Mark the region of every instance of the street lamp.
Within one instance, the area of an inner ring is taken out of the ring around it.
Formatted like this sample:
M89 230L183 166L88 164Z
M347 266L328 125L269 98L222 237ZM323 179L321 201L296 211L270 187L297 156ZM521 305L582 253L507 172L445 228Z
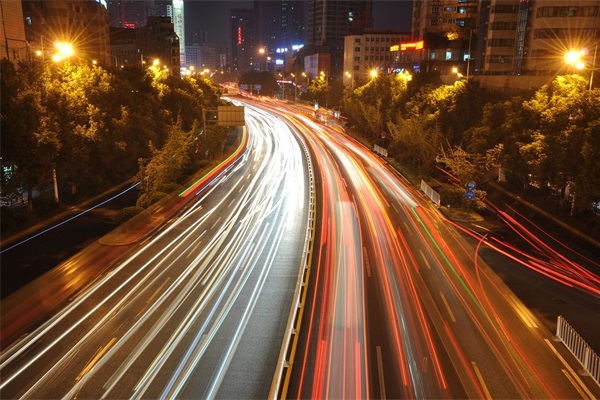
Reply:
M346 70L345 75L349 80L350 78L351 85L351 89L353 89L354 81L352 74L348 71L347 72Z
M371 79L372 77L373 79L377 77L378 75L378 71L376 69L372 69L370 72Z
M585 54L585 50L570 50L564 55L565 62L569 65L573 66L577 69L581 70L585 68L585 65L582 59L582 58Z
M54 44L57 51L52 57L53 61L58 62L63 60L73 55L74 53L73 47L70 43L58 41L54 43Z
M564 59L567 64L570 65L579 70L584 70L586 67L583 57L587 55L588 53L587 49L577 50L570 49L565 55ZM598 49L598 42L595 45L591 68L590 69L590 74L588 91L588 95L591 99L591 93L592 93L594 73L596 69L596 61Z

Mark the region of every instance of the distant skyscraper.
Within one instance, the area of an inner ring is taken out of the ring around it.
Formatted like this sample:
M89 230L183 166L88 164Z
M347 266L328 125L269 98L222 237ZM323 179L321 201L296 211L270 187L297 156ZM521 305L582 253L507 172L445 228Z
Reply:
M148 9L146 1L134 0L108 0L108 15L110 27L125 28L137 28L145 26L147 23Z
M232 65L233 69L244 72L250 70L253 57L253 53L258 51L255 47L254 42L253 13L253 9L232 9L230 23Z
M278 48L291 48L292 45L304 44L306 39L305 23L306 19L306 2L301 0L281 0L277 1L269 0L254 0L254 23L256 35L255 40L257 46L266 47L270 50Z
M337 1L319 0L308 0L307 25L307 44L319 46L329 46L331 55L331 73L333 77L341 78L343 70L344 35L361 34L373 28L372 10L372 0Z
M184 9L184 4L183 0L173 0L173 15L172 20L174 25L175 33L179 36L180 54L180 62L182 67L184 67L186 62L185 51L185 42Z
M148 4L148 16L167 16L172 18L173 14L173 4L172 0L147 0Z

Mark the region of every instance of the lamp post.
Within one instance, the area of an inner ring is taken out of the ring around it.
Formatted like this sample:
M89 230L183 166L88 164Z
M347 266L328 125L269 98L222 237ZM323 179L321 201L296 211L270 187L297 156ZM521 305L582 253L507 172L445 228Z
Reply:
M565 54L564 59L567 64L572 66L578 70L582 70L586 69L586 65L583 57L587 55L587 50L570 50ZM591 98L593 83L594 74L596 67L596 61L598 49L598 42L595 45L591 68L590 69L590 75L588 87L588 96L590 100Z

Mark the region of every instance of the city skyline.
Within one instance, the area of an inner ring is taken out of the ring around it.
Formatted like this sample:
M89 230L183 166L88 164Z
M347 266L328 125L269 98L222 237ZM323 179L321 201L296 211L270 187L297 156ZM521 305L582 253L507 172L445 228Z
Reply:
M189 40L195 32L206 32L207 42L223 42L229 40L229 21L231 9L248 8L253 8L253 0L222 1L206 0L189 0L185 2L186 24L186 36ZM374 29L383 30L410 31L412 0L393 1L383 0L373 0L373 9Z

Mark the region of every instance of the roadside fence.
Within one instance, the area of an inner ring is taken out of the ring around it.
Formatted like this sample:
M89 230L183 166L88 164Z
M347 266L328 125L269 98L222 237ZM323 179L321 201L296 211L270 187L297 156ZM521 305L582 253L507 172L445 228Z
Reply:
M434 190L423 180L421 180L421 185L420 187L423 192L435 203L439 206L441 203L441 201L439 193Z
M600 386L600 358L580 335L575 330L562 316L558 316L556 332L556 336L560 339L576 358L595 381Z

